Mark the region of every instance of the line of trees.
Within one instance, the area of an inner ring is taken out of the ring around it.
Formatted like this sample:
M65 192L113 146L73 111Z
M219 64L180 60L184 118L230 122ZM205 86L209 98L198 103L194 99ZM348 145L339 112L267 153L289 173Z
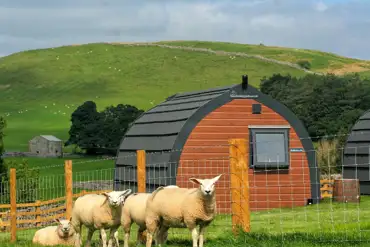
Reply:
M275 74L272 76L261 80L260 90L264 93L269 95L284 104L296 114L306 127L313 141L318 142L317 151L317 157L320 169L325 173L331 168L333 173L333 164L341 165L341 151L344 146L348 134L357 120L364 112L370 108L370 80L360 78L359 74L349 74L342 76L337 76L332 74L322 75L309 74L299 78L288 75ZM340 172L340 166L335 169Z
M86 101L73 112L71 116L71 126L69 132L69 139L66 141L65 146L69 146L74 145L75 148L79 148L87 154L115 154L122 138L130 125L136 118L144 112L144 111L131 105L118 104L117 106L108 106L102 111L98 113L96 103L92 101Z
M322 75L309 74L299 78L288 75L275 74L269 78L262 78L260 88L262 92L271 96L284 104L289 108L302 120L310 135L318 141L320 136L347 134L351 127L356 121L370 106L370 80L360 78L359 74L350 74L343 76L337 76L332 74Z

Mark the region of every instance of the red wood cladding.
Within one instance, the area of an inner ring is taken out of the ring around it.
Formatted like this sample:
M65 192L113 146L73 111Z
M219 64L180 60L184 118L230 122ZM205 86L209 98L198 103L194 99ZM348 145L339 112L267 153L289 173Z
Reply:
M270 108L262 105L262 114L252 114L252 104L259 103L252 99L236 99L225 105L224 105L212 112L201 121L192 131L184 147L180 160L177 176L177 185L183 187L197 187L193 183L189 182L189 177L206 178L214 177L220 174L224 174L216 185L216 192L217 208L220 213L231 213L231 205L229 163L229 154L228 139L233 138L249 138L249 134L248 125L290 125L285 119ZM283 169L272 172L249 170L250 202L251 211L265 210L274 208L303 206L311 196L310 178L307 159L305 153L290 153L290 165L289 169ZM292 148L303 148L301 141L292 127L289 134L289 146Z

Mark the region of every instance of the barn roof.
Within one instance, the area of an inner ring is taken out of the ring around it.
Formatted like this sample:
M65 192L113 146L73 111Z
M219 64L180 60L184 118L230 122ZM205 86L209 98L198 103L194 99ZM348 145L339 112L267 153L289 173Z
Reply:
M367 166L367 168L369 164L370 146L370 109L361 116L359 118L353 126L345 144L343 165L348 166Z
M58 138L52 135L40 135L41 137L49 141L59 141L57 142L61 141L63 141Z

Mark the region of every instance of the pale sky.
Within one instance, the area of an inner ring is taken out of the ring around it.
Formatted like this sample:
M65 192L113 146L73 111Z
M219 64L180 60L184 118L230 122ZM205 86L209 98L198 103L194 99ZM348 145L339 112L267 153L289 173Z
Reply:
M0 56L8 55L12 53L31 49L52 47L70 44L96 42L152 41L169 40L195 40L220 41L255 44L260 44L300 48L314 49L336 53L340 55L365 59L370 59L370 0L209 0L130 0L65 0L61 1L49 0L0 0Z

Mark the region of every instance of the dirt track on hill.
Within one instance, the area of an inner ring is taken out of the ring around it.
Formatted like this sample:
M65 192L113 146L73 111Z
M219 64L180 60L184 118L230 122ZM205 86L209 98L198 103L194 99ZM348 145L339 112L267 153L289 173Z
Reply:
M164 45L148 42L111 42L107 44L111 44L116 45L139 46L155 46L164 48L185 50L197 52L203 52L212 53L217 55L228 56L234 56L252 58L258 59L264 61L278 64L287 66L298 69L307 73L314 74L323 75L323 73L311 71L303 68L296 64L290 62L282 61L270 58L264 57L260 55L253 55L241 52L230 52L219 50L214 50L206 48L199 48L183 46Z

